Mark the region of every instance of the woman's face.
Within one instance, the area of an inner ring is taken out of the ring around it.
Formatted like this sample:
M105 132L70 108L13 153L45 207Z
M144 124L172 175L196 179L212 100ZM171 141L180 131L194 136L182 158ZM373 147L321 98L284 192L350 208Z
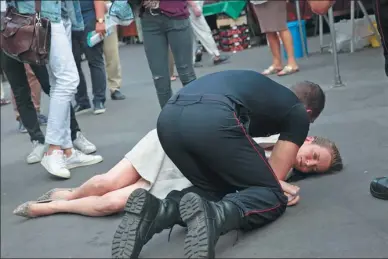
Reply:
M327 148L311 143L311 139L307 139L300 149L299 149L294 167L297 170L304 173L322 173L327 172L330 167L332 159L331 152Z

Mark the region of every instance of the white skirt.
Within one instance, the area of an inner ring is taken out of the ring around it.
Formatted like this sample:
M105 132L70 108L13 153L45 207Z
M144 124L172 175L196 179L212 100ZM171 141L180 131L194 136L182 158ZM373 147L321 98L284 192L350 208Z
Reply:
M164 151L159 141L156 129L154 129L138 142L132 150L125 155L125 158L129 160L142 178L150 182L150 186L148 189L153 195L161 199L165 198L170 191L177 190L181 190L186 188L192 186L191 182L187 180L175 165L169 158Z

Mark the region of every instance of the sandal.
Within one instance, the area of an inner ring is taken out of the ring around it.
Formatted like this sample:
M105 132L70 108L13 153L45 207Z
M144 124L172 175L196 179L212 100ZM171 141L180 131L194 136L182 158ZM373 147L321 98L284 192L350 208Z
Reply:
M36 201L31 201L24 203L16 208L13 212L13 214L19 216L27 218L34 218L34 216L30 216L29 213L30 206L33 204L44 203L48 203L54 201L50 199L46 200Z
M282 70L277 73L278 76L282 76L289 75L295 73L299 71L299 68L294 68L288 65L286 65Z
M74 191L75 188L55 188L47 192L38 198L37 201L52 200L52 199L51 195L58 191L64 191L66 190L71 192Z
M176 81L177 80L177 76L175 75L174 75L170 77L171 82L172 81Z
M268 76L266 75L271 75L277 73L283 69L276 68L272 65L266 69L262 72L262 74Z

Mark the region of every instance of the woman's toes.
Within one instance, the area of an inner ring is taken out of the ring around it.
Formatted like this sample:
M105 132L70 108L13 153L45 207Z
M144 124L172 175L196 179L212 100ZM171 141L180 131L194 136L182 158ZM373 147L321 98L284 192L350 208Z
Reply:
M28 218L29 218L33 217L30 214L30 208L33 202L27 202L17 207L13 212L14 215L20 216Z

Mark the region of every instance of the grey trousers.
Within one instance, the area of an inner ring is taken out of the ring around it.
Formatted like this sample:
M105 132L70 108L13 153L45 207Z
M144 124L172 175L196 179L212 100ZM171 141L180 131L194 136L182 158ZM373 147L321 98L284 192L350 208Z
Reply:
M173 19L162 14L153 16L145 11L141 18L143 32L145 52L153 78L160 106L163 108L172 95L169 66L169 47L170 45L175 62L178 74L183 86L196 79L195 73L192 60L193 34L189 19Z

